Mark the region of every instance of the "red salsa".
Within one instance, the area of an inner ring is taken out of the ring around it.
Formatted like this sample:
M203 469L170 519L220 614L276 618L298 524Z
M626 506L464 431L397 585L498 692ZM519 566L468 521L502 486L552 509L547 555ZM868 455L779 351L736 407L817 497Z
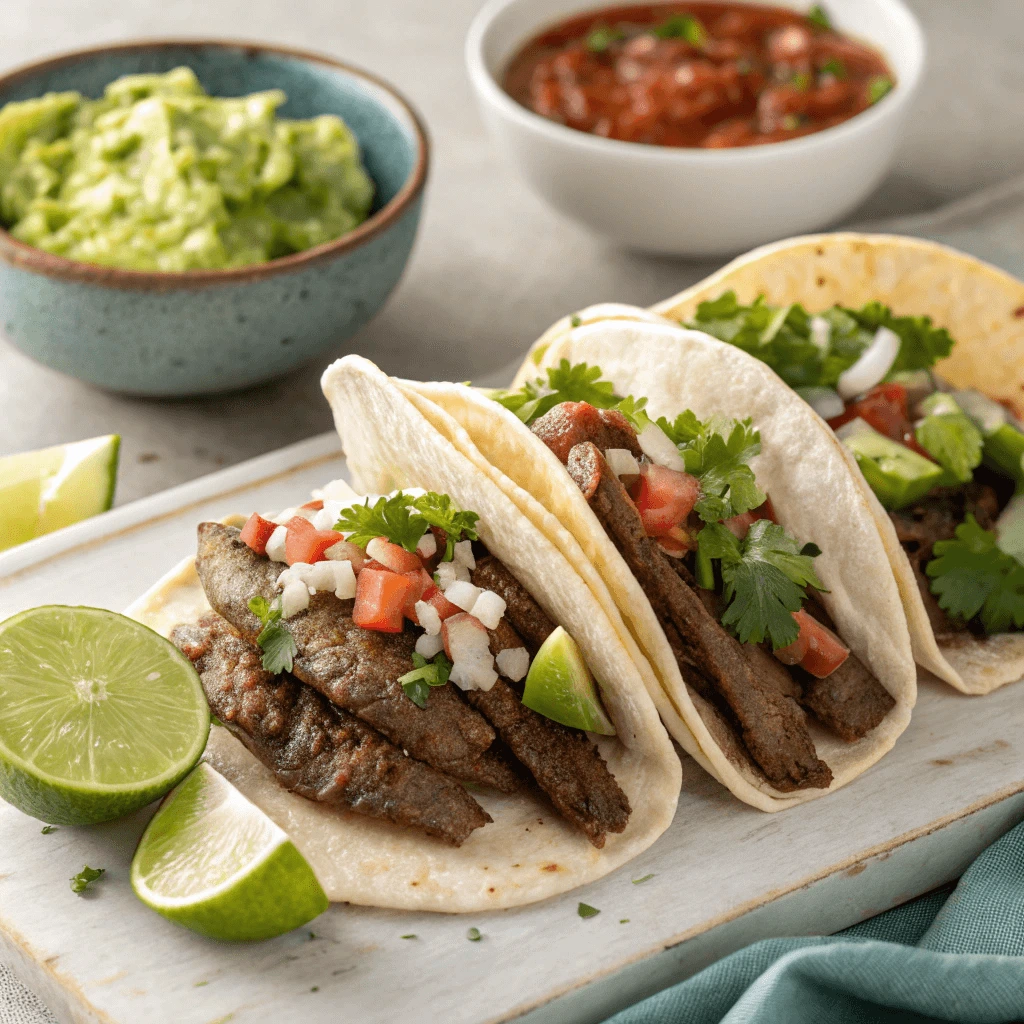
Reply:
M882 98L894 85L894 76L881 53L834 30L824 9L814 6L806 15L787 9L740 3L693 2L615 7L577 15L539 34L518 52L505 72L504 87L513 98L539 115L578 130L613 139L661 146L723 148L779 142L820 131L848 120Z

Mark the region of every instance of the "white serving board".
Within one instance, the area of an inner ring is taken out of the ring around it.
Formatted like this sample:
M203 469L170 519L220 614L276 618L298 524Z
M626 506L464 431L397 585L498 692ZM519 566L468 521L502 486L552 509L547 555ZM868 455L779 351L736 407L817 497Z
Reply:
M830 797L772 816L743 806L687 760L678 813L670 830L643 856L598 883L529 908L467 916L418 915L335 905L309 928L260 945L230 946L201 939L160 919L134 900L127 881L131 855L149 812L118 823L41 835L41 824L0 801L0 956L47 1002L62 1023L145 1024L326 1024L335 1021L480 1024L525 1016L531 1022L594 1022L759 937L834 932L955 878L982 848L1024 817L1024 692L1014 685L983 698L966 698L935 682L924 681L912 724L890 755L849 787ZM335 438L327 434L137 503L0 555L0 618L41 603L82 603L121 609L194 546L195 523L234 512L285 507L345 469ZM85 864L108 871L86 899L72 895L67 880ZM580 899L602 911L585 921L576 913ZM471 925L485 934L478 944L465 939ZM655 877L638 886L631 882L651 872Z

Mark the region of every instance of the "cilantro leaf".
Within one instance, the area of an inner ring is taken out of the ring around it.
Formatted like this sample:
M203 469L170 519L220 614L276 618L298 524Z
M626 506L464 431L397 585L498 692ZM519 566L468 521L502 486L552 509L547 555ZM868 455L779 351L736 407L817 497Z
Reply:
M955 539L936 542L934 549L935 556L926 567L926 573L931 579L930 589L937 596L940 607L948 613L968 621L978 616L987 633L996 633L1024 627L1024 566L1014 557L999 549L995 534L982 528L971 513L956 529Z
M845 64L837 58L833 57L824 63L819 69L819 74L824 75L829 75L839 81L847 79L847 70Z
M893 89L894 85L893 81L889 77L882 75L873 77L869 80L867 88L867 94L869 103L873 105L877 103Z
M449 679L452 663L442 651L429 661L417 652L412 655L414 669L398 678L407 697L420 708L426 708L431 687L444 685Z
M447 539L447 550L442 560L451 562L454 552L454 544L461 539L478 540L476 525L480 517L476 512L459 510L452 502L450 496L432 491L413 499L412 504L427 525L443 529Z
M643 397L636 399L632 396L626 396L614 406L615 410L621 413L639 434L652 422L646 411L647 398Z
M51 825L46 825L41 831L42 835L47 835L52 834L59 830L58 827Z
M741 643L758 643L768 637L776 650L795 642L799 630L791 614L802 607L805 587L810 586L820 591L824 589L813 568L813 559L821 552L814 544L802 545L780 526L766 519L753 522L743 542L739 540L721 523L708 523L698 535L699 557L720 560L726 606L721 623L733 631Z
M832 25L831 20L827 12L822 5L815 5L811 7L807 15L807 19L818 28L825 30L832 30Z
M599 909L581 902L578 905L578 914L580 918L585 919L593 917L600 913Z
M972 480L974 468L980 465L984 441L981 432L974 422L960 408L951 396L940 393L929 397L923 404L927 414L915 430L916 441L945 469L947 478L940 481L941 485L965 484Z
M357 504L341 510L334 529L350 535L346 538L352 543L363 548L373 539L383 536L410 552L414 552L427 527L427 520L413 511L414 500L399 490L394 495L381 497L371 506L367 504Z
M585 363L572 364L566 359L561 359L559 366L547 369L547 381L540 377L526 383L517 391L497 391L491 397L514 413L528 426L557 405L567 401L587 402L597 408L605 409L614 407L619 401L610 382L602 381L600 367L592 367Z
M586 36L585 45L588 50L593 53L603 53L615 42L623 39L624 35L621 30L605 26L597 26Z
M652 30L654 35L662 39L683 39L694 47L703 48L707 40L707 33L702 23L696 18L690 15L676 14L671 16Z
M482 934L478 928L474 927L470 927L467 931L467 935L466 936L469 941L478 942L483 938Z
M70 887L73 892L80 895L85 893L91 885L104 875L106 869L93 869L86 865L81 871L70 879Z
M269 602L263 596L255 596L248 601L248 608L263 624L256 642L263 652L262 665L265 671L275 674L292 670L294 658L297 653L297 646L289 629L280 621L282 613L279 601Z
M639 878L632 880L632 884L637 885L642 884L646 882L655 877L655 873L650 873Z

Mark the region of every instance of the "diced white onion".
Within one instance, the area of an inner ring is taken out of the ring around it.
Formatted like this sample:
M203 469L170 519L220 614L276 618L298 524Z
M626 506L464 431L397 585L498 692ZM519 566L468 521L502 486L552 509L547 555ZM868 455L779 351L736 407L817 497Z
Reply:
M439 634L423 633L418 638L415 645L415 651L429 660L434 657L443 650L443 642Z
M843 399L848 400L860 395L881 382L891 368L897 357L900 347L900 337L889 328L879 327L872 341L854 364L840 375L837 387L838 392Z
M474 606L481 594L480 588L476 587L471 583L460 580L456 580L443 590L445 598L453 604L466 611L472 613Z
M797 392L815 411L821 417L826 420L840 416L845 410L845 403L838 393L833 388L814 386L796 388Z
M866 433L870 433L874 434L879 433L864 420L859 417L857 417L836 429L835 433L837 438L843 442L853 436Z
M315 513L312 520L313 525L320 530L331 530L337 522L339 517L342 506L341 502L329 501L325 501L323 508Z
M619 478L639 476L640 472L639 463L628 449L611 448L605 451L604 455L612 472Z
M357 583L353 565L349 560L319 563L333 566L335 578L335 594L338 599L346 600L355 598Z
M810 334L810 340L823 354L828 352L831 346L831 326L827 320L820 316L816 315L811 317L809 322Z
M287 531L285 527L279 525L271 535L266 546L266 554L270 560L282 563L286 561L285 550Z
M416 552L422 559L427 559L435 555L437 551L437 543L436 538L432 532L428 530L419 541L416 548Z
M469 570L463 565L454 561L439 563L435 571L439 588L444 591L456 581L470 582Z
M456 563L463 565L468 569L475 569L476 565L472 550L472 543L468 540L458 541L454 546L454 551L453 556Z
M387 566L387 544L389 543L385 538L377 537L369 541L366 546L366 553L369 558L377 561L386 566Z
M518 682L525 677L529 669L530 662L529 653L525 647L519 647L500 651L495 658L498 671L504 677L514 682Z
M652 422L645 427L638 435L637 439L642 451L656 464L680 472L685 472L685 463L677 447L659 426Z
M485 692L490 690L498 678L498 674L493 667L493 659L488 655L488 659L480 658L474 658L470 660L454 661L449 677L450 681L464 690L480 690Z
M321 488L312 490L312 498L324 500L325 504L329 500L336 502L342 506L349 506L359 502L361 497L345 480L335 479L327 483Z
M308 608L310 599L308 588L301 580L294 579L287 583L281 596L282 619L287 619Z
M294 517L297 513L297 508L291 507L286 509L274 516L270 517L272 521L279 525L285 524L290 519Z
M496 629L506 609L506 601L494 592L483 589L470 610L472 615L479 620L489 629Z
M478 657L490 659L489 640L486 630L481 623L470 614L458 614L444 620L442 634L453 662L459 660L468 660L474 657Z
M442 621L438 612L430 603L421 600L416 602L414 608L418 624L425 629L427 635L440 636Z
M992 433L1011 419L1006 409L997 402L974 390L958 390L952 393L958 405L976 424L986 436Z
M363 549L340 538L339 542L326 549L324 553L325 559L332 561L349 561L352 565L353 571L358 572L361 568L366 559Z

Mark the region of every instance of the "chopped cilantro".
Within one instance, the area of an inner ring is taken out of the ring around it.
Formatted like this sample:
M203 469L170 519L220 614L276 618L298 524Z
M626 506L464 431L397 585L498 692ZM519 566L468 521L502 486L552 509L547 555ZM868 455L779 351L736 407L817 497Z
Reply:
M588 50L593 53L603 53L615 42L622 40L624 36L621 30L605 26L597 26L586 36L585 45Z
M268 602L262 595L249 599L248 608L263 624L256 642L263 652L262 663L264 670L273 674L292 670L294 657L297 653L297 647L293 636L280 620L282 614L279 600Z
M626 396L613 407L621 413L639 434L652 422L646 412L647 399L643 397L636 399L631 396Z
M467 931L467 940L474 942L479 942L483 936L477 927L470 927Z
M567 359L562 359L558 367L547 369L547 382L542 377L526 383L517 391L497 391L491 397L514 413L528 426L558 404L569 401L586 402L597 408L605 409L614 407L619 401L610 382L602 381L600 367L592 367L585 363L571 365Z
M600 910L587 904L580 902L578 905L578 914L580 918L585 919L593 917L599 914Z
M452 664L443 652L439 652L431 662L418 653L413 653L412 658L415 668L398 679L407 697L420 708L426 708L431 687L444 685L449 680Z
M620 919L619 923L622 924L629 923L631 919L625 918L627 919Z
M750 305L740 305L734 291L727 291L717 299L699 304L694 319L684 322L684 326L699 330L738 347L766 363L791 387L822 386L835 387L841 374L854 364L873 339L878 327L886 326L900 337L901 347L888 376L904 371L928 369L951 352L954 341L945 329L933 327L930 317L894 316L889 308L878 302L870 302L860 309L835 306L818 314L829 326L829 344L821 349L811 337L810 315L799 303L782 307L769 306L762 294Z
M844 80L847 76L847 70L844 63L837 58L831 58L819 68L819 74L824 75L829 75L838 80Z
M400 936L401 939L406 940L416 939L419 937L415 934L411 933L409 934L405 934Z
M312 986L310 990L313 994L319 991L319 986Z
M798 72L791 77L790 83L794 88L800 91L805 91L809 90L812 83L812 79L810 74L806 72Z
M828 31L832 29L831 19L822 5L815 5L811 7L807 15L807 19L818 28Z
M478 513L457 509L448 495L429 492L413 499L413 506L427 525L439 528L446 534L447 546L443 561L451 561L454 553L454 544L463 539L478 540L476 525L479 520Z
M85 866L81 871L70 879L70 887L73 892L80 895L86 892L90 885L102 877L105 873L105 868L95 869Z
M581 326L582 322L582 319L579 315L575 314L570 318L570 323L571 327L575 328Z
M193 987L205 987L210 983L206 980L203 980L198 982L194 983Z
M653 29L653 34L662 39L671 39L676 38L683 39L694 47L703 48L707 40L707 33L702 23L695 17L688 15L677 14L671 16L664 22Z
M915 439L946 471L946 475L938 484L947 487L972 481L974 468L981 462L984 441L980 430L961 408L952 397L943 393L938 393L931 396L922 403L925 416L915 429Z
M956 529L955 539L936 542L934 546L935 557L926 565L926 573L931 579L930 589L937 596L941 609L968 622L977 616L988 634L1024 628L1024 565L1013 556L999 548L995 534L982 528L971 513Z
M867 94L870 105L876 104L894 88L894 84L892 80L885 76L875 76L868 81L867 88Z
M637 885L642 884L646 882L655 877L655 873L650 873L637 879L633 879L631 884Z
M46 825L41 829L41 834L46 835L52 834L59 830L58 827L51 825Z
M797 639L798 627L791 614L802 607L805 587L823 588L814 571L813 560L821 551L813 544L801 545L780 526L766 519L752 523L745 538L741 541L722 524L709 522L698 535L699 556L706 564L714 560L720 561L726 608L721 620L723 625L732 630L742 643L759 643L767 638L776 650L790 645Z

